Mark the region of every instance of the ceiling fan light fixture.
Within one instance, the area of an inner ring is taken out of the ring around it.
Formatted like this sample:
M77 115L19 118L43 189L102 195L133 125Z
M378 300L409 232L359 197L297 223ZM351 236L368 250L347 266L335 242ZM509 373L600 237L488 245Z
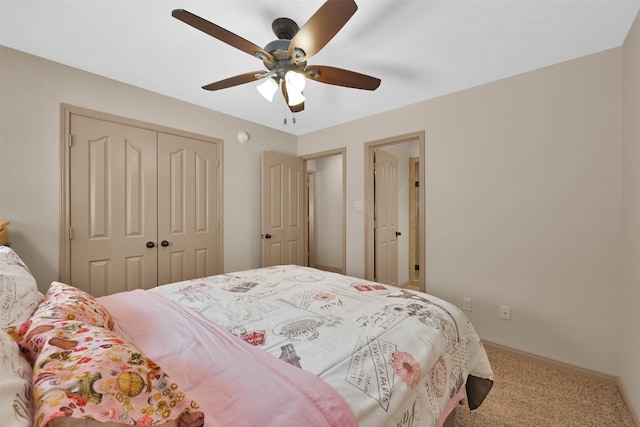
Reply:
M279 85L277 81L271 77L264 80L264 82L257 86L258 91L262 94L262 96L270 102L272 102L273 98L275 94L278 89Z
M288 93L290 94L293 92L301 93L304 89L306 84L306 80L305 76L301 73L296 72L292 70L288 70L285 75L285 80L287 88Z
M301 93L303 92L295 91L290 90L287 86L287 91L288 105L291 106L296 106L300 104L304 103L305 99L304 95Z

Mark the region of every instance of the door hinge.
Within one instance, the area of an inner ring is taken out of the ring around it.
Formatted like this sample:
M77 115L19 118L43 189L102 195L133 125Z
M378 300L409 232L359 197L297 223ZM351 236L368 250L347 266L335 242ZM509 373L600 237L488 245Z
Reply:
M69 227L68 234L69 240L72 240L73 235L73 231L72 227Z
M419 187L420 186L419 183L420 185L419 181L416 181L415 183L415 187Z
M68 136L68 146L71 147L73 146L73 136L74 135L70 134Z
M221 162L220 158L217 158L217 167L219 168L221 166Z

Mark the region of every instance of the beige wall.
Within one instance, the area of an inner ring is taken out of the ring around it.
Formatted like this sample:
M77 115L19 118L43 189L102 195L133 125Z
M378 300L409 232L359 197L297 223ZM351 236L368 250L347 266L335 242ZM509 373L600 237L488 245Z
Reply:
M196 106L32 56L4 47L0 48L0 217L11 220L11 244L32 269L41 290L46 289L51 281L58 278L60 147L60 102L223 139L224 181L224 271L233 271L260 266L260 184L261 154L263 150L273 150L295 154L297 138L291 135ZM252 138L246 144L240 144L235 137L240 130L248 132Z
M622 354L621 373L624 379L628 394L638 414L640 414L640 246L640 78L640 15L638 15L623 46L624 57L623 106L622 167L622 179L623 213L622 228L623 232L624 288L623 298L625 313L622 325L624 343L619 347Z
M473 298L473 309L469 316L484 339L610 374L619 374L619 357L612 357L612 349L618 348L622 337L620 307L622 300L620 243L621 238L621 103L622 49L615 49L299 137L298 154L347 146L347 208L363 198L363 146L365 142L421 130L426 131L426 290L461 306L463 297ZM359 275L363 274L363 211L347 210L347 273ZM500 304L511 305L512 321L499 319Z

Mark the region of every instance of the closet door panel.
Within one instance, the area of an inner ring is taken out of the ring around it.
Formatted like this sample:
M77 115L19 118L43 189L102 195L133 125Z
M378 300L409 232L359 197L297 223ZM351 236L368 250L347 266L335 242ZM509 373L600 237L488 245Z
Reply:
M155 246L157 231L157 221L156 132L78 115L71 115L70 183L71 253L71 285L86 290L96 297L122 291L140 288L146 289L155 286L157 279L157 250ZM155 245L149 249L146 242L151 242Z
M217 144L175 135L159 133L158 141L158 239L161 243L158 254L158 263L159 284L167 283L218 274L222 270L216 248L220 247L220 219L218 187L219 173L219 157Z

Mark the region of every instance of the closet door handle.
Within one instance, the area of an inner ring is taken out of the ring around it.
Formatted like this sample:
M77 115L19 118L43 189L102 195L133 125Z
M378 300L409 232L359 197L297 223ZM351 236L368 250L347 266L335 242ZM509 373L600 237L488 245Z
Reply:
M146 247L150 249L154 247L155 245L155 243L151 241L149 241L146 243Z
M167 240L163 240L161 243L161 246L164 247L165 247L169 246L169 242Z
M267 234L264 236L266 239L269 239L273 236L271 234Z
M401 235L402 233L397 231L395 233L396 237L402 236Z

